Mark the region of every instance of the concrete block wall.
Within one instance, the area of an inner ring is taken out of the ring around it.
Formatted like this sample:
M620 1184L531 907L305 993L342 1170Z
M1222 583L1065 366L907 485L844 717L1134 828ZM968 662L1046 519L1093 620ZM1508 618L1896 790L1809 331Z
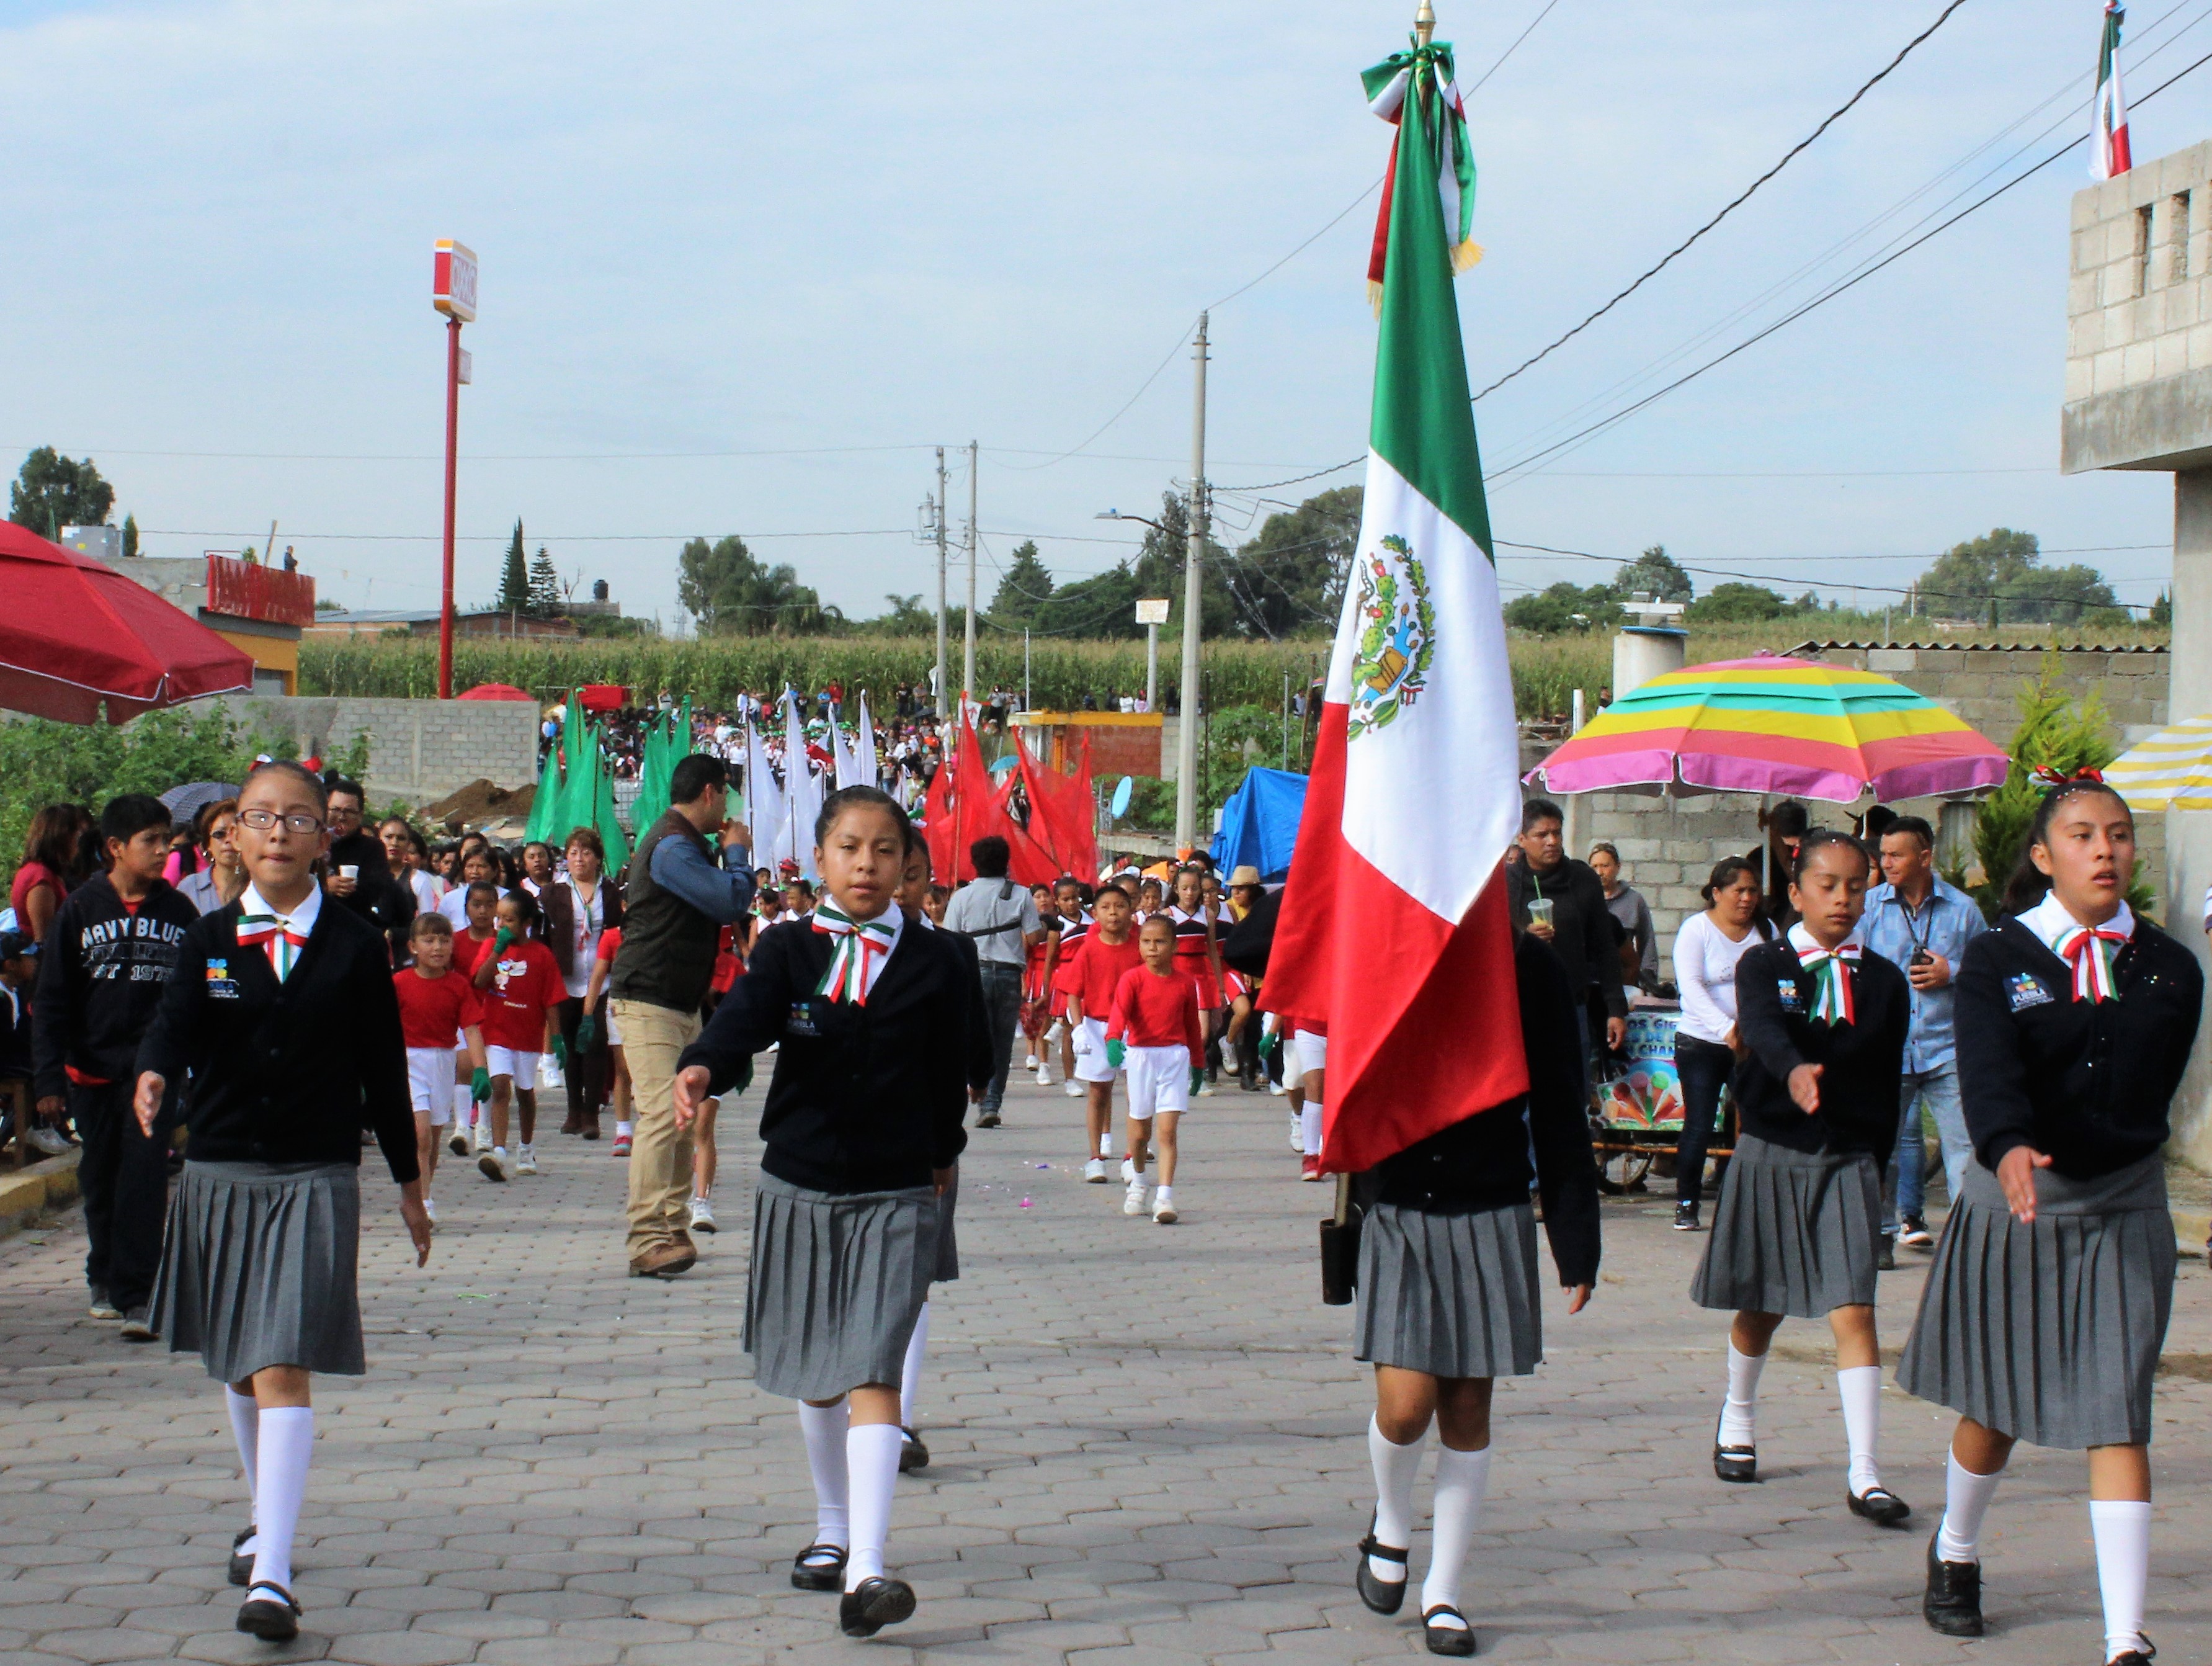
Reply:
M432 802L480 778L511 789L536 781L538 709L532 702L418 700L394 698L228 696L222 702L236 721L251 734L290 737L303 756L332 757L347 750L358 733L370 737L370 763L364 786L378 803L398 797L416 805Z
M2079 192L2073 199L2065 398L2070 403L2212 367L2212 140L2141 165L2124 175Z
M2164 649L2062 649L1821 643L1800 646L1793 654L1887 675L1957 714L1996 744L2008 746L2019 727L2018 691L2040 677L2050 654L2056 681L2078 700L2097 693L2112 715L2115 741L2124 747L2166 724L2169 656ZM1578 858L1599 840L1618 847L1627 879L1650 903L1660 941L1662 976L1672 977L1671 943L1683 919L1705 906L1698 889L1722 856L1754 853L1760 844L1755 795L1704 794L1672 799L1623 793L1583 794L1577 807ZM2162 818L2145 817L2138 822L2141 868L2154 886L2164 885L2166 829ZM1857 807L1808 803L1814 824L1848 828ZM1940 826L1940 800L1901 801L1890 806Z

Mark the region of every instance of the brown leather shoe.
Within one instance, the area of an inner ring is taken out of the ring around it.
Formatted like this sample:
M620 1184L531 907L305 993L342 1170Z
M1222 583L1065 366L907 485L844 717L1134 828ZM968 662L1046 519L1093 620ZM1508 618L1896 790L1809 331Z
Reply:
M688 1240L679 1240L659 1247L632 1261L629 1270L632 1277L672 1279L688 1272L696 1265L697 1258L696 1249Z
M572 1111L566 1117L560 1129L562 1135L573 1137L580 1134L583 1125L581 1117L576 1113Z
M601 1138L600 1113L595 1110L586 1114L582 1120L580 1132L582 1138L586 1140L597 1140Z

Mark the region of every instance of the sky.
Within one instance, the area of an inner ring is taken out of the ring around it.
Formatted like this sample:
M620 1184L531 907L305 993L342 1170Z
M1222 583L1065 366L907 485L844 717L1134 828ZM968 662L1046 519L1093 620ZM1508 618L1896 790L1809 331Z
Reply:
M514 520L580 588L605 578L627 611L672 620L682 540L736 532L856 617L936 585L935 552L914 534L944 444L956 523L968 513L967 442L979 441L980 593L1024 537L1063 581L1109 567L1144 529L1097 519L1109 508L1146 514L1191 470L1190 326L1212 305L1206 465L1231 544L1272 508L1359 477L1356 469L1279 486L1363 453L1375 340L1363 277L1389 131L1364 110L1357 73L1404 43L1411 1L794 7L527 0L0 0L0 217L13 231L0 272L0 460L43 443L95 459L154 555L289 543L326 595L356 608L433 607L437 600L445 348L429 287L434 240L458 237L483 264L473 385L461 391L458 589L463 605L489 599ZM2100 0L1969 0L1899 69L1713 234L1595 325L1476 406L1508 593L1567 576L1587 584L1656 543L1711 584L1737 575L1879 607L1946 546L2004 524L2107 572L2124 599L2147 605L2168 575L2172 483L2165 474L2058 475L2069 197L2088 182L2083 147L1796 325L1583 443L1513 466L1751 333L1949 200L1959 207L2086 130ZM1488 253L1457 285L1474 386L1489 384L1607 298L1778 160L1942 11L1944 0L1714 0L1693 9L1636 0L1440 0L1439 33L1459 50L1480 175L1474 234ZM2212 50L2212 0L2137 0L2123 61L2134 99ZM2212 64L2138 108L2134 154L2148 160L2212 135Z

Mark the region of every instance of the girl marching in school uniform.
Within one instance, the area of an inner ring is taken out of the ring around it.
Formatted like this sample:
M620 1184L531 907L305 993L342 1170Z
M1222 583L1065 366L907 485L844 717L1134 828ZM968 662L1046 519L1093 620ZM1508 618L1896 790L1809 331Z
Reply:
M796 1401L818 1501L815 1538L794 1560L792 1581L802 1590L842 1590L840 1629L866 1637L915 1613L913 1589L884 1570L889 1513L902 1450L899 1385L904 1356L937 1264L940 1197L964 1143L969 1029L979 995L975 973L944 933L913 926L895 900L908 850L908 821L892 799L875 788L848 787L829 796L816 824L817 861L826 888L808 927L781 927L763 933L747 973L680 1060L674 1089L678 1127L687 1126L706 1098L729 1086L750 1056L775 1044L777 1061L765 1101L743 1341L763 1392Z
M1956 978L1960 1085L1974 1157L1936 1252L1897 1380L1909 1392L1961 1414L1950 1448L1945 1514L1929 1547L1923 1614L1933 1629L1954 1636L1981 1635L1979 1532L2000 1475L2016 1442L2087 1451L2092 1527L2104 1610L2104 1659L2118 1666L2144 1666L2154 1651L2142 1632L2152 1513L2148 1457L2154 1378L2169 1316L2177 1257L2160 1152L2169 1134L2168 1111L2199 1025L2204 981L2191 952L2127 907L2136 854L2132 815L2112 789L2090 776L2055 784L2039 804L2000 927L1973 939Z
M1096 925L1095 892L1073 876L1064 876L1054 883L1054 908L1061 923L1048 967L1053 1017L1058 1023L1063 1076L1068 1097L1087 1097L1089 1086L1078 1076L1074 1029L1066 1018L1067 995L1058 972L1078 955ZM1101 1144L1096 1154L1103 1158L1110 1147Z
M1195 866L1185 866L1175 874L1172 903L1163 911L1175 930L1174 951L1176 968L1192 981L1200 1012L1202 1033L1209 1046L1218 1034L1224 1006L1223 973L1214 918L1205 900L1205 875Z
M1699 1306L1735 1313L1729 1342L1727 1395L1716 1432L1713 1461L1719 1479L1737 1483L1756 1481L1755 1393L1770 1343L1784 1316L1828 1319L1837 1343L1837 1377L1848 1445L1847 1503L1852 1512L1886 1527L1904 1521L1910 1507L1881 1483L1877 1458L1881 1369L1875 1312L1881 1216L1881 1176L1897 1134L1899 1081L1910 1011L1909 985L1899 968L1861 949L1856 935L1871 866L1862 845L1824 829L1805 837L1796 859L1789 899L1799 919L1781 939L1747 949L1735 963L1736 1032L1748 1050L1733 1075L1741 1129L1691 1294Z
M1601 1259L1598 1197L1579 1061L1575 999L1559 961L1540 941L1516 933L1515 975L1529 1088L1521 1098L1477 1112L1386 1159L1357 1183L1368 1202L1358 1249L1354 1355L1375 1366L1376 1406L1367 1439L1378 1495L1372 1524L1359 1548L1356 1589L1370 1611L1394 1615L1405 1601L1413 1522L1413 1492L1431 1420L1441 1436L1433 1497L1431 1560L1419 1600L1427 1649L1437 1655L1474 1656L1475 1636L1461 1606L1460 1580L1483 1504L1491 1459L1490 1414L1495 1377L1530 1375L1543 1356L1532 1180L1541 1196L1545 1228L1571 1315L1589 1301Z
M1035 1074L1040 1085L1049 1085L1049 1040L1048 1032L1053 1016L1050 992L1053 966L1066 921L1056 912L1053 888L1041 883L1029 887L1043 932L1037 942L1025 948L1018 1025L1026 1044L1024 1071Z
M172 1198L154 1306L172 1352L198 1352L210 1375L222 1383L252 1502L252 1523L234 1540L229 1578L247 1589L238 1630L276 1642L298 1633L291 1554L313 1449L312 1372L360 1376L366 1369L357 1290L361 1131L371 1128L400 1194L400 1212L422 1265L430 1251L431 1229L422 1196L400 1009L382 933L346 909L326 906L312 866L329 844L323 783L295 763L258 767L241 792L234 838L251 881L238 900L192 925L158 1013L140 1047L135 1110L149 1133L167 1085L189 1076L189 1157Z
M1180 1218L1172 1191L1179 1157L1178 1122L1204 1076L1205 1042L1195 984L1177 965L1177 927L1164 917L1156 916L1139 932L1141 964L1122 974L1115 987L1106 1028L1108 1066L1127 1071L1128 1111L1124 1214L1139 1217L1147 1207L1145 1168L1156 1133L1160 1158L1160 1183L1151 1209L1156 1224L1175 1225Z
M432 1189L442 1130L454 1124L457 1113L457 1074L464 1068L470 1073L470 1104L489 1098L491 1085L481 1030L481 1009L469 978L453 970L454 933L441 913L418 912L409 930L414 964L392 975L395 994L401 1013L424 1210L434 1225L437 1218Z
M1086 1183L1107 1184L1106 1153L1109 1151L1114 1082L1122 1073L1107 1057L1107 1025L1121 977L1141 964L1141 953L1132 922L1132 900L1120 885L1108 883L1097 891L1093 915L1072 956L1064 956L1054 977L1060 998L1064 1000L1074 1068L1069 1079L1080 1083L1087 1095L1084 1174ZM1125 1186L1133 1177L1133 1170L1123 1177Z

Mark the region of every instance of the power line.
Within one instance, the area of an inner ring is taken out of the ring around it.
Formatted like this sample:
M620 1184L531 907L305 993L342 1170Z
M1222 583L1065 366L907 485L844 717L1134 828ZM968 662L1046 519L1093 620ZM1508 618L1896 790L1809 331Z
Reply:
M1468 99L1502 68L1506 62L1559 3L1559 0L1548 0L1545 6L1483 75L1462 94L1462 100Z
M1824 119L1818 126L1694 232L1627 285L1561 336L1471 397L1477 401L1517 377L1614 308L1706 235L1778 173L1899 66L1922 44L1931 37L1966 0L1950 0L1942 11L1925 29L1908 41L1891 61L1860 87L1850 98Z

